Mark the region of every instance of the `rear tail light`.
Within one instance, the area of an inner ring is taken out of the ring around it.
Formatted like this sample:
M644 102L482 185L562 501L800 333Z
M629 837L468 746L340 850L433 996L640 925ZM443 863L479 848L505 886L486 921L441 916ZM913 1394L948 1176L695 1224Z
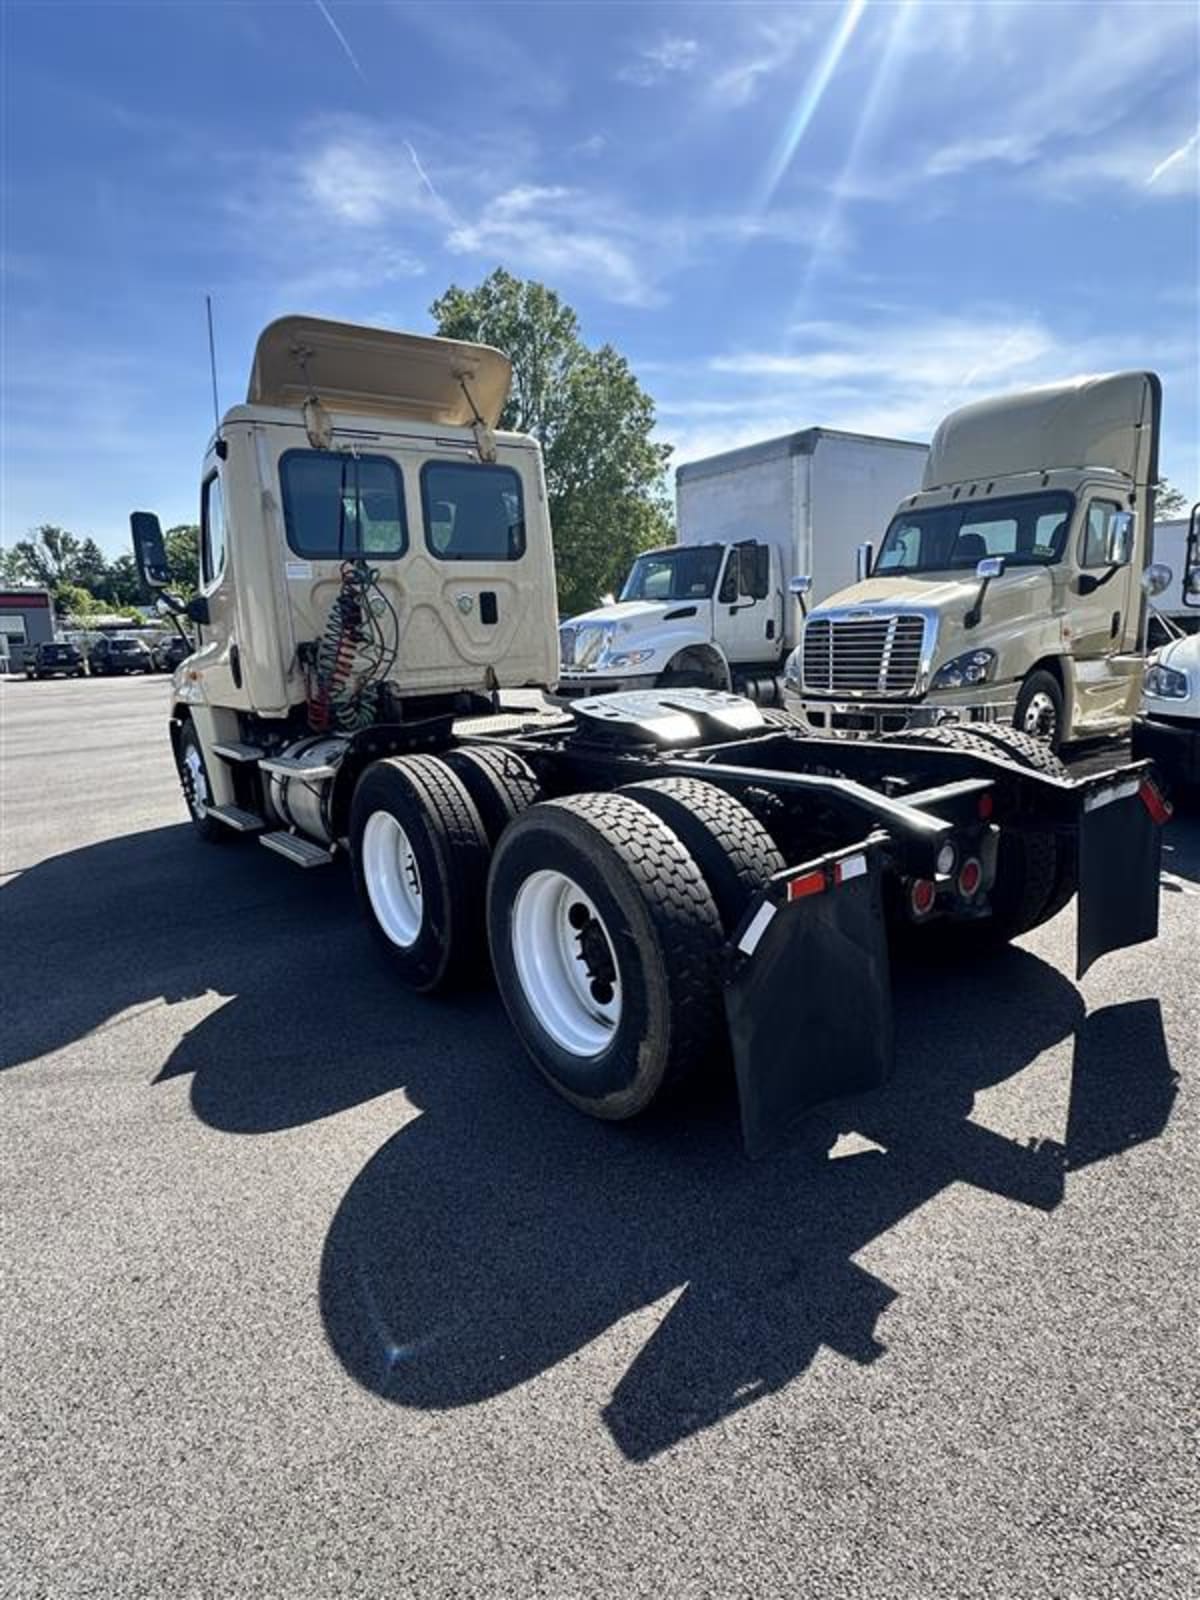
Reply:
M963 898L970 899L978 892L982 879L982 869L981 864L976 858L968 858L963 864L958 874L957 883L958 892Z
M1173 815L1173 808L1150 778L1144 778L1139 789L1140 796L1155 823L1160 826L1165 824Z
M916 918L922 918L930 914L933 909L936 898L936 889L933 880L917 879L911 883L909 891L909 902L912 915Z

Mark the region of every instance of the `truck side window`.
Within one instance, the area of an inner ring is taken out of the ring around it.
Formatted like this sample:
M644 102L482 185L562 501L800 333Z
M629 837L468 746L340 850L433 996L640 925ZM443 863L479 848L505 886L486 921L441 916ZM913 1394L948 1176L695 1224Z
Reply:
M335 560L365 557L390 558L402 555L408 547L402 477L397 463L387 457L300 449L286 452L279 461L287 545L302 558Z
M441 560L511 561L520 559L525 551L525 529L521 478L511 467L428 460L421 469L421 490L427 548Z
M719 604L734 604L738 597L740 562L740 550L733 548L729 553L718 597Z
M222 492L218 475L214 473L205 481L202 491L200 559L202 587L208 587L218 578L223 570L225 555L225 529Z
M1089 505L1087 519L1081 540L1080 565L1084 568L1106 568L1109 564L1106 557L1108 533L1111 519L1121 509L1116 503L1097 500Z
M763 544L755 543L742 546L739 551L739 590L742 597L754 600L766 599L769 591L769 547Z

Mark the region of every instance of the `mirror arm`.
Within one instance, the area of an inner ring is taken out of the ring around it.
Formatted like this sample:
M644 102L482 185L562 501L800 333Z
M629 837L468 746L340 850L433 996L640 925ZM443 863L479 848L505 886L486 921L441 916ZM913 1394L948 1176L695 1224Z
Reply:
M985 596L991 580L990 577L984 577L981 581L979 590L973 604L964 616L963 623L965 628L972 629L978 625L982 617L982 608Z

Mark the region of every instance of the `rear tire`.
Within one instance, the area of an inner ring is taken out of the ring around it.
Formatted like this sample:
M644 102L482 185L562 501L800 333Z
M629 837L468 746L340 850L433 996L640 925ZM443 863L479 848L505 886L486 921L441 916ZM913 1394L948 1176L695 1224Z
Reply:
M784 869L785 861L765 828L739 800L710 783L690 778L674 777L631 784L618 791L650 809L675 833L699 866L715 902L726 935L737 927L751 900L773 874Z
M489 841L494 846L505 828L543 795L542 787L529 763L517 753L501 746L487 747L481 745L463 747L449 751L441 758L460 780L477 808Z
M1049 920L1069 902L1076 889L1076 862L1073 847L1050 831L1021 831L1001 827L991 903L992 916L976 921L941 919L913 929L930 942L971 951L985 945L1005 944ZM1044 739L1000 724L982 724L965 728L953 726L922 728L882 736L882 741L938 745L992 758L998 755L1015 766L1060 778L1069 777L1068 770Z
M423 754L377 760L359 778L351 806L350 842L355 881L364 915L381 954L397 977L414 992L433 992L477 976L484 963L483 916L489 843L478 811L465 787L444 761Z
M585 794L532 807L508 828L495 852L488 889L488 931L498 986L514 1027L538 1069L564 1098L591 1116L612 1120L634 1117L704 1062L723 1033L720 964L722 937L719 913L698 865L671 829L644 806L624 794Z

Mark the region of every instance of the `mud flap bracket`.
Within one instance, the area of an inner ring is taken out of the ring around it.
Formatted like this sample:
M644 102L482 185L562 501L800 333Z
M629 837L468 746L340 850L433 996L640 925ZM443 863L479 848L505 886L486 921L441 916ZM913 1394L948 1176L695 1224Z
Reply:
M882 860L879 835L776 875L754 901L728 944L724 996L737 1080L746 1153L756 1159L786 1145L807 1111L824 1100L877 1087L890 1076L893 1056L893 1023L890 975L882 896Z

